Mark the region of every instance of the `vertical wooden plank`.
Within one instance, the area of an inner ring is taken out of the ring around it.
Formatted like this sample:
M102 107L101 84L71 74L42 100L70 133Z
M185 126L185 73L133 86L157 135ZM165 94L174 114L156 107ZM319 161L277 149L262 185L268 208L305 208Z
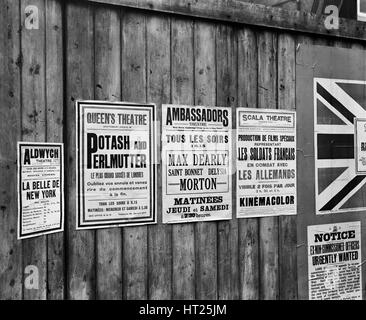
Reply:
M314 185L310 188L305 183L298 183L297 190L298 203L297 226L297 234L298 238L297 243L297 298L301 300L308 299L307 295L308 293L306 289L304 290L304 283L308 282L307 273L307 263L304 263L304 256L307 258L308 251L306 242L301 240L301 235L304 231L301 221L305 219L304 215L306 215L306 210L302 210L303 206L302 194L312 194ZM297 171L298 179L304 179L303 177L309 176L309 172L315 171L313 165L309 165L309 161L304 161L303 155L310 155L313 151L313 146L306 141L307 139L304 135L300 135L302 128L306 122L302 115L304 114L301 109L297 109L297 146L301 151L297 153ZM298 54L301 50L301 46L314 45L314 38L302 35L297 35L296 54L296 62L297 68L301 68L304 63L301 58L299 59ZM298 100L298 90L296 87L296 94L295 99ZM296 81L299 81L300 74L296 74ZM311 113L307 112L308 116L311 117ZM298 108L298 102L296 107ZM313 128L309 129L313 131ZM306 294L304 294L305 290Z
M142 102L146 102L146 19L145 15L139 12L125 11L122 16L122 96L124 101ZM147 299L147 285L148 281L147 274L147 226L139 226L137 227L125 227L123 230L123 298L128 300L135 299Z
M194 72L195 94L195 104L198 105L214 106L216 103L216 77L215 54L215 28L212 24L200 22L196 22L194 32L194 52L195 60L194 64L195 68ZM196 299L217 299L217 222L200 222L195 225L195 241L196 263Z
M147 21L147 101L156 103L157 107L157 123L159 132L161 129L161 103L170 103L170 18L157 16L148 16ZM161 179L158 178L157 199L158 225L148 226L148 259L149 299L171 299L172 295L172 229L171 225L161 225L161 218L162 205L161 184ZM157 177L161 177L161 161L158 161L157 168ZM159 138L157 148L160 158L160 152L161 148Z
M193 57L194 53L193 48L193 24L191 21L172 18L171 33L171 43L172 63L171 67L172 85L172 103L181 104L193 105L194 101L194 74ZM173 299L195 299L195 262L194 239L194 224L190 223L173 225L172 237L173 253Z
M259 227L257 218L252 218L248 219L238 219L239 229L239 253L240 275L240 298L246 300L257 300L259 297ZM256 37L255 33L249 29L242 29L238 31L238 107L257 108L257 89L258 67L258 55Z
M1 174L0 185L0 300L11 299L22 299L22 247L21 242L17 240L17 169L16 165L17 157L17 143L20 139L21 135L20 71L21 71L22 59L20 51L20 37L18 32L20 27L20 22L19 1L12 0L0 1L0 27L2 31L0 34L0 77L2 80L0 88L0 117L1 121L0 130L0 170Z
M297 216L283 216L279 218L279 259L280 299L287 300L293 300L297 299ZM295 41L294 37L288 34L280 34L278 38L278 108L281 109L295 110L296 98L296 93L295 74L296 70L295 59Z
M230 299L239 299L239 263L238 232L238 221L235 216L236 206L236 194L234 191L232 203L233 211L233 219L229 221L222 221L218 222L218 298L223 300ZM218 25L216 31L216 44L217 100L217 106L229 106L233 108L233 128L235 128L235 108L238 104L237 93L237 39L235 31L232 27L225 25ZM232 190L236 189L236 179L234 174L233 177Z
M46 109L45 72L45 1L41 0L33 1L29 0L21 1L22 33L21 40L23 61L22 74L22 141L31 141L44 142L46 139ZM38 289L28 289L23 285L23 298L28 300L31 299L46 299L47 265L47 249L46 236L40 236L34 238L23 240L23 269L30 264L37 267L39 276ZM37 7L39 11L39 29L25 29L25 22L26 16L25 9L29 5L33 5ZM24 277L28 276L24 273Z
M279 228L278 217L265 217L260 219L259 223L260 241L260 299L270 299L274 300L279 298L279 274L278 247L279 243L278 232ZM265 31L258 33L258 108L277 108L277 34L272 32Z
M67 245L66 249L67 261L67 298L72 299L95 299L95 231L91 230L76 231L76 166L75 157L76 153L75 108L75 101L78 99L94 99L94 31L93 8L87 4L74 3L68 2L66 6L66 16L67 22L66 30L67 34L66 53L67 65L66 82L66 142L65 168L67 186L65 191L67 215Z
M119 101L121 97L121 77L120 40L121 42L119 9L109 7L107 8L99 6L95 8L95 69L94 74L95 94L95 98L99 100L115 101ZM96 247L97 251L96 256L96 299L110 299L122 300L122 232L120 228L112 228L110 229L102 229L96 231Z
M302 198L308 198L307 196L303 197L304 194L311 195L313 192L314 185L312 183L311 188L305 183L298 184L297 190L298 196L297 236L298 234L297 251L297 285L298 299L303 300L308 298L308 293L307 289L304 289L304 283L308 283L307 264L307 255L308 253L307 242L301 240L301 234L305 233L302 221L306 218L306 210L302 210L304 207ZM297 163L298 168L297 173L299 180L309 176L309 172L314 172L314 164L305 160L309 158L306 156L304 159L304 155L311 155L313 151L313 145L304 139L306 135L300 133L302 132L304 125L308 120L303 118L304 111L298 108L297 112L298 122L300 118L302 121L297 123L297 129L298 133L297 140L297 144L301 152L297 154L298 158ZM299 35L297 36L296 55L301 50L301 46L314 45L326 45L326 41L324 38ZM303 66L304 62L296 57L296 64ZM296 81L299 81L299 79L302 75L296 75ZM311 113L306 112L308 117L312 117ZM298 88L297 90L296 99L298 99ZM304 263L304 256L305 258L306 263ZM299 103L297 102L297 108Z
M63 142L63 46L62 31L63 27L62 20L62 6L60 2L56 0L46 0L46 89L47 117L47 141L52 142ZM64 298L65 291L64 284L65 280L64 273L65 263L64 240L64 233L57 233L47 236L47 298L52 300Z
M257 86L258 76L258 57L257 40L255 32L252 29L246 28L238 30L238 104L240 107L251 108L257 108L257 102L258 90Z

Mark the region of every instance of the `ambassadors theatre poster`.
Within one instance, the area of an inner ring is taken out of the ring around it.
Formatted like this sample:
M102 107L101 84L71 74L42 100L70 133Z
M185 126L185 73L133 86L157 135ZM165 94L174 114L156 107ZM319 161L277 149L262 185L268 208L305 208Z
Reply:
M162 165L163 223L176 223L230 219L232 210L231 175L232 162L231 145L231 108L175 105L163 105L162 112Z

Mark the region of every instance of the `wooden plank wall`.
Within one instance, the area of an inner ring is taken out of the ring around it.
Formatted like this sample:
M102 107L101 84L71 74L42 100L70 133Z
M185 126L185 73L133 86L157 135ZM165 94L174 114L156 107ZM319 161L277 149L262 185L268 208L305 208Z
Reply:
M361 233L365 235L365 225L364 221L365 217L363 210L358 212L350 212L345 215L329 215L317 216L312 212L304 212L298 218L298 250L301 254L298 259L298 295L299 299L307 299L308 291L307 267L304 262L306 257L306 230L301 226L327 224L344 222L361 221ZM308 45L326 46L349 49L354 49L354 51L347 52L349 61L365 61L364 58L365 44L359 43L340 41L336 41L332 39L316 39L306 36L298 36L299 42ZM301 150L302 155L298 157L298 161L301 163L299 175L305 176L307 172L314 171L314 162L308 160L313 159L310 155L313 150L313 144L309 142L308 135L302 135L298 141L298 145ZM314 176L307 179L312 183L304 183L299 186L298 192L304 195L301 199L299 205L303 206L311 201L311 208L315 208L315 199L311 196ZM346 68L350 68L353 75L357 79L365 74L365 65L364 62L360 65L352 64L346 66ZM299 130L303 130L304 126L308 127L308 123L312 123L313 119L306 114L303 109L299 112L304 121ZM302 68L307 62L304 61L304 53L299 57L298 68ZM298 90L297 103L299 105L306 101L302 99L301 90ZM365 279L365 269L361 267L362 279ZM363 300L365 298L365 287L363 284L362 289ZM319 71L311 69L310 74L319 73ZM364 247L361 247L362 255L364 258ZM337 78L333 75L331 76Z
M312 7L314 2L318 0L294 0L290 1L280 0L239 0L237 1L253 3L267 6L278 7L288 10L299 10L307 12L311 12Z
M232 221L169 225L161 224L161 182L158 180L158 225L75 232L76 165L75 160L75 99L119 100L157 103L159 118L162 103L231 106L235 116L235 107L295 109L295 56L297 44L306 41L322 41L335 46L347 46L341 42L334 42L275 31L205 21L128 9L122 7L53 0L0 0L0 28L7 31L0 33L0 73L2 80L0 87L0 162L1 168L0 193L0 299L270 299L297 299L297 256L296 217L248 219L235 219L235 207ZM16 180L16 143L20 140L65 142L66 200L66 231L62 233L20 241L16 241L17 203ZM30 3L38 6L40 13L40 30L24 29L24 7ZM30 290L23 287L24 269L29 263L39 268L40 281L38 290ZM232 186L235 192L235 175Z

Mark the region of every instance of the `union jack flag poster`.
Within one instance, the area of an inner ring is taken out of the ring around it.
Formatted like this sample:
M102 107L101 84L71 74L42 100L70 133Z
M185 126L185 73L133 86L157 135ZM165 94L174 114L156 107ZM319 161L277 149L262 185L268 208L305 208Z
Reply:
M314 78L314 141L316 209L316 214L324 214L366 210L366 109L366 81L343 80L322 78Z

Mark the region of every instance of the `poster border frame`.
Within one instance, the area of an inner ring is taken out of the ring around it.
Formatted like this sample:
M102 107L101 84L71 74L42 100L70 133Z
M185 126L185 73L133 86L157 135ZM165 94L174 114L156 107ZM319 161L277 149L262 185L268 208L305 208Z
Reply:
M109 228L120 227L139 226L153 224L157 224L157 205L156 201L157 197L157 147L156 143L157 139L157 129L156 120L157 108L155 103L140 103L123 101L119 101L85 100L79 99L75 101L75 110L76 132L75 136L76 142L76 188L76 230L102 229ZM113 106L118 107L145 107L149 108L151 118L150 135L152 133L150 149L150 157L152 158L150 179L151 183L150 200L150 214L148 218L134 218L133 220L121 219L121 222L117 222L113 219L113 223L104 223L102 224L98 222L85 224L81 219L81 209L85 206L80 206L79 202L82 197L80 196L81 184L80 161L82 157L80 154L82 150L79 142L82 138L81 133L83 129L80 124L81 120L81 112L84 105L89 106L93 105L102 107L105 106L109 107Z
M64 143L60 142L39 142L17 141L17 178L18 204L17 235L17 239L20 240L37 237L38 236L56 233L64 231L65 219L65 207L64 172ZM59 147L61 152L60 163L60 181L61 179L60 188L60 205L61 209L60 214L60 227L47 230L38 231L30 233L26 235L22 235L21 225L22 210L21 203L22 205L21 194L21 176L22 178L21 170L22 166L20 162L21 162L21 147L26 146L55 146Z
M360 220L345 221L340 221L330 222L318 224L313 224L307 225L306 230L306 251L307 261L306 265L307 275L308 288L307 293L308 297L307 301L320 301L318 300L310 299L311 288L310 283L309 261L310 257L309 252L309 232L311 227L320 227L328 225L351 224L356 224L357 222L359 229L359 234L360 238L359 241L360 247L359 249L361 264L358 266L360 270L360 274L361 292L361 299L358 300L363 300L364 296L363 293L364 289L363 288L363 284L362 280L363 276L362 267L363 263L362 254L362 221Z
M239 217L238 200L238 196L239 194L238 189L237 172L238 168L237 161L238 156L236 152L235 157L235 163L236 175L235 179L236 191L236 213L235 217L238 219L245 219L256 218L269 217L292 216L298 216L298 191L297 193L298 185L298 170L297 165L298 163L297 146L298 141L297 136L297 114L296 110L282 109L255 108L237 107L236 110L236 124L235 145L236 147L235 152L237 151L237 147L239 131L240 123L240 113L247 111L257 113L276 113L291 114L294 118L292 127L277 127L284 129L293 129L295 138L296 158L295 168L296 172L295 191L295 212L278 212L282 210L280 209L273 210L271 213L254 214L252 213L244 216L240 215ZM256 126L247 126L250 128L256 128ZM265 132L265 126L263 126L264 130L257 130Z
M172 103L163 103L161 106L161 116L162 120L161 131L161 141L163 138L163 130L165 126L163 117L164 113L164 107L173 106L181 107L186 108L206 108L204 109L215 108L228 109L230 114L229 121L230 125L228 131L230 141L229 146L229 155L231 154L231 160L229 156L229 173L230 172L228 185L229 189L228 193L230 194L230 205L231 211L230 217L209 217L202 220L197 220L197 218L186 218L183 220L173 220L167 221L164 212L164 196L172 196L172 194L164 193L164 187L162 187L167 185L162 180L161 194L163 203L162 206L162 223L168 225L183 225L189 223L200 223L211 222L230 221L234 218L233 189L233 182L234 160L233 156L234 152L233 127L233 122L234 112L233 108L227 106L215 105L203 105ZM163 160L161 160L162 172L161 180L163 177L163 172L167 172L163 166ZM168 152L169 150L163 148L163 144L161 147L161 155L163 155L163 151ZM188 193L184 195L191 195L196 193Z

